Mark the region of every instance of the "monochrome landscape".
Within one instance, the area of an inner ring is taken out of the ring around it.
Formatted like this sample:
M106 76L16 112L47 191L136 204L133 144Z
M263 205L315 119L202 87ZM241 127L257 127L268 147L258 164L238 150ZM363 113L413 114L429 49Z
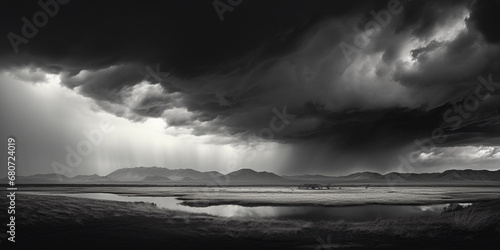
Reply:
M181 0L147 1L6 0L0 3L0 95L0 132L4 145L5 168L0 171L1 210L0 249L497 249L500 242L500 6L499 0L357 0Z

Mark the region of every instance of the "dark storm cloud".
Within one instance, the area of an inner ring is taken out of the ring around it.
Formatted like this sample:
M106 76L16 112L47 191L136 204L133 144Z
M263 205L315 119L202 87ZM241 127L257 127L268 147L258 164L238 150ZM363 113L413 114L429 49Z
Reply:
M498 31L500 27L500 15L498 15L500 8L500 1L496 0L491 1L477 1L473 8L473 12L470 18L475 21L476 26L478 30L482 32L482 33L486 39L491 42L496 43L500 42L500 34Z
M457 114L454 116L458 116L461 118L461 122L458 127L455 122L459 121L458 119L451 122L442 121L441 127L450 132L449 133L448 138L442 146L449 146L460 145L464 146L468 145L481 146L491 146L500 145L500 131L497 129L500 124L500 109L498 108L500 104L500 98L491 98L484 101L474 112L470 112L464 110L468 117L462 117ZM462 100L458 105L463 105L464 101ZM449 110L454 108L450 105Z
M489 3L464 1L401 1L403 12L392 15L388 25L363 48L358 49L357 58L350 64L338 46L343 42L352 45L357 33L354 28L364 29L364 24L374 19L372 12L387 11L388 1L244 1L231 12L226 12L224 22L220 21L211 1L155 1L155 2L111 1L72 1L61 8L28 44L19 45L19 53L15 54L7 38L0 43L0 66L4 68L27 66L62 73L62 83L97 101L105 111L137 121L149 117L164 117L168 125L194 128L193 134L222 134L245 139L269 127L277 109L282 114L285 107L295 119L278 133L274 133L273 139L285 142L324 141L329 145L346 150L356 150L398 146L429 135L434 128L441 127L453 135L447 144L460 143L469 138L469 143L495 142L497 121L489 116L491 112L498 114L498 106L482 102L485 106L455 129L443 122L443 113L477 87L477 76L492 74L497 81L500 77L499 70L498 24L492 11L496 7ZM1 16L2 33L21 33L21 16L30 17L41 8L34 2L10 1ZM462 21L468 31L449 35L445 31ZM148 66L158 72L159 79L147 71ZM435 40L441 33L450 40ZM497 92L492 92L492 102L498 99ZM470 12L469 19L465 20L464 12ZM405 56L416 66L402 60ZM144 81L155 87L151 89L144 85ZM407 48L416 39L419 43ZM471 140L470 133L477 133ZM176 110L185 109L187 113Z
M135 112L139 114L139 115L151 117L160 117L164 110L175 107L175 106L171 105L175 102L172 97L166 96L149 96L141 100L139 104L135 106Z
M406 14L397 27L396 31L401 32L410 28L412 35L419 37L428 37L431 33L434 30L441 24L447 21L450 17L454 15L457 7L463 6L469 2L463 0L459 1L453 0L442 0L438 1L411 1L405 4L405 12Z
M417 48L411 51L411 55L413 58L413 60L418 59L424 56L429 52L433 51L438 48L439 48L441 44L433 40L427 45L423 47Z
M81 87L82 94L98 100L109 100L118 99L117 95L121 92L122 89L136 84L145 77L137 70L137 66L133 65L117 65L94 71L81 71L77 76L63 76L61 80L64 84L70 88Z
M60 67L66 70L97 69L128 62L160 63L164 69L183 76L191 77L195 74L202 74L208 71L224 72L251 65L253 61L287 52L295 46L293 41L318 21L333 15L342 15L362 5L376 5L349 1L340 1L334 4L330 1L303 2L295 1L246 1L234 11L225 13L226 19L224 23L220 21L211 1L196 0L186 1L151 1L144 3L140 1L72 1L64 5L60 5L58 13L47 23L29 43L20 45L20 54L14 57L12 47L7 39L3 39L1 44L1 56L11 60L7 63L32 63L47 67ZM42 8L34 1L8 1L3 3L3 12L1 18L3 35L12 32L21 35L22 22L21 17L25 16L29 19ZM251 54L251 61L247 58Z

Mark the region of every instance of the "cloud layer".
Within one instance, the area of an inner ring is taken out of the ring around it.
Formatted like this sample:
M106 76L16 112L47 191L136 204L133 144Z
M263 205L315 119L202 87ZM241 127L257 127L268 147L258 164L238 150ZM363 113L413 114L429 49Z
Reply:
M224 22L220 21L210 1L191 0L158 2L143 4L134 1L72 2L60 6L58 13L28 43L19 45L19 53L15 53L7 38L0 43L0 67L6 71L21 68L61 74L64 86L96 101L102 110L133 121L144 121L150 118L162 118L169 128L184 129L194 135L217 135L235 144L250 144L260 135L263 140L294 144L311 149L323 144L332 152L343 152L351 156L400 152L415 140L430 137L434 129L441 128L449 139L436 147L499 145L499 101L500 76L499 1L278 1L245 1L230 12L224 13ZM33 2L11 1L8 13L0 14L3 35L11 32L22 34L22 16L30 17L42 8ZM44 76L37 73L20 73L15 76L26 81L42 81ZM289 123L275 117L286 110L291 118ZM284 129L269 130L273 126Z

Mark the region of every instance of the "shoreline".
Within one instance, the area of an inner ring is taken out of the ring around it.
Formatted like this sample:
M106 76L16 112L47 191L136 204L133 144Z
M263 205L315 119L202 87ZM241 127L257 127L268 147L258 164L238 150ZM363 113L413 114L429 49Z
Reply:
M198 249L202 246L231 249L275 249L279 247L290 249L316 249L322 241L340 248L365 248L369 247L392 248L411 246L415 248L435 247L473 247L487 249L500 243L500 199L475 205L473 209L469 208L456 212L418 218L407 217L396 219L384 219L360 222L332 221L322 221L316 222L300 220L253 219L229 218L183 212L159 208L150 204L62 197L46 196L42 199L34 195L20 195L18 209L19 223L17 227L20 237L18 242L20 246L47 246L84 247L121 247L126 250L144 246L145 241L151 248L158 249L173 246L177 249ZM486 223L476 225L467 221L457 224L457 219L470 213Z
M173 197L180 201L182 205L193 207L206 207L222 205L235 205L247 207L272 206L281 207L299 206L314 207L341 207L373 205L416 206L435 205L453 203L469 203L486 202L500 198L500 188L490 187L479 188L475 187L463 187L451 190L440 187L401 188L397 190L392 190L381 188L347 188L340 190L312 190L288 191L283 188L186 188L173 188L167 187L161 188L138 187L133 189L122 187L90 187L88 188L36 188L18 191L19 194L33 192L62 194L91 193L106 193L124 196L149 197Z
M315 207L330 208L357 207L364 206L418 206L444 205L452 203L469 203L471 204L489 202L497 199L469 200L458 200L438 202L422 203L383 203L385 202L371 203L350 204L342 205L332 205L310 204L306 205L289 203L278 203L274 204L268 203L257 203L217 202L208 202L208 205L196 205L201 202L197 200L188 200L191 202L184 202L187 200L179 199L184 195L166 196L129 195L119 193L105 192L94 192L97 193L112 194L130 197L169 197L177 199L181 205L196 208L203 208L222 205L235 205L245 207L266 207L270 206L275 207L304 207L317 208ZM89 193L80 192L68 193L43 193L18 191L19 194L26 195L61 196L73 198L96 200L113 201L112 200L84 197L78 197L70 196L70 194L91 194ZM134 201L126 201L130 203ZM148 204L152 202L144 202Z

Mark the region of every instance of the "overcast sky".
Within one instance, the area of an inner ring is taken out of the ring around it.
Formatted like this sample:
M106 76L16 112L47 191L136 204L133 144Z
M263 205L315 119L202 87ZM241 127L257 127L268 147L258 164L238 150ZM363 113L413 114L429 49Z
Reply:
M64 171L65 175L94 174L105 175L119 168L143 166L196 169L202 171L216 170L225 173L244 168L287 174L320 174L341 175L359 171L392 172L436 172L451 169L498 169L500 161L500 1L333 1L247 0L235 1L183 0L173 1L68 1L42 0L43 6L35 1L9 1L1 2L0 77L1 135L5 142L10 135L17 139L18 175ZM103 134L93 138L99 143L89 144L88 131Z

